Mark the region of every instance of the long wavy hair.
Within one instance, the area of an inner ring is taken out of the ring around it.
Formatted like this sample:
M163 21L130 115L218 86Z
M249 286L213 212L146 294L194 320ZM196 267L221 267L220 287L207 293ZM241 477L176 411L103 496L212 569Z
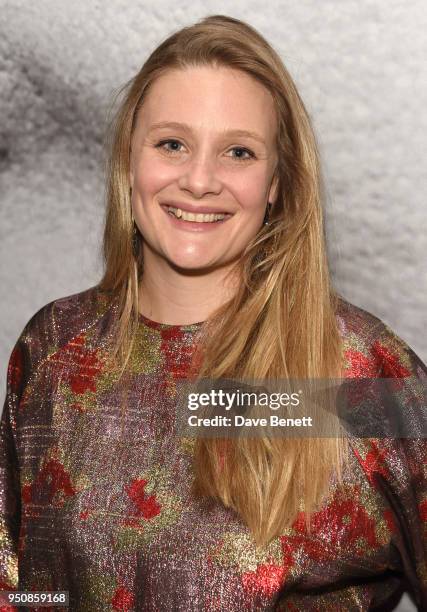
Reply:
M171 35L154 50L138 73L119 92L123 98L110 126L109 155L107 165L107 202L103 249L105 268L99 287L117 300L119 316L115 335L114 354L123 372L131 351L138 323L138 290L143 270L142 251L132 248L133 224L130 194L130 145L138 112L152 83L167 70L198 66L223 66L243 71L263 85L271 93L277 114L278 194L268 225L263 226L242 254L239 263L241 282L236 294L206 321L198 355L198 376L211 378L286 379L332 379L342 376L342 342L337 324L336 311L339 297L331 285L326 252L323 219L324 189L316 140L308 114L291 77L279 56L259 33L245 22L215 14ZM304 511L308 529L311 515L322 504L333 475L340 479L347 452L345 440L339 436L324 438L239 437L226 439L197 438L194 448L194 493L221 501L225 506L234 509L249 528L257 544L264 545L290 527L300 511Z

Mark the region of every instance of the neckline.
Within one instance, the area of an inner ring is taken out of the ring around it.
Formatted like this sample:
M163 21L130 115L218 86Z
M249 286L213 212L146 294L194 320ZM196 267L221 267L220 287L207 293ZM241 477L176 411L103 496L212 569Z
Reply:
M161 323L153 320L139 312L138 315L139 321L144 325L151 328L160 330L177 331L195 331L199 329L203 325L204 321L187 324L173 324Z

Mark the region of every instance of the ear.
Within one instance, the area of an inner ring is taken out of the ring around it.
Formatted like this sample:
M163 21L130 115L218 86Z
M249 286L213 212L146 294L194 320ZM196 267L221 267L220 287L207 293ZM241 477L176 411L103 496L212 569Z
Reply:
M268 201L272 203L274 207L274 205L278 197L279 177L277 173L278 172L275 172L270 187L268 195Z

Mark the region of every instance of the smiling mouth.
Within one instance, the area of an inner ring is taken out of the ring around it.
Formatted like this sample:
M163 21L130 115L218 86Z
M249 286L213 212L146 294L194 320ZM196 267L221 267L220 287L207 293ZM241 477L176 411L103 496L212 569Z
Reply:
M181 220L194 222L205 223L212 223L219 222L231 216L231 214L227 213L193 213L185 211L179 208L176 208L171 206L167 206L166 208L169 214Z

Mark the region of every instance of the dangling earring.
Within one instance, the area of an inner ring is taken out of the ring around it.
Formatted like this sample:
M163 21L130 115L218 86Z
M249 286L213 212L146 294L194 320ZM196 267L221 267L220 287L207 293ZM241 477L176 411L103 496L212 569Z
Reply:
M132 249L134 257L137 258L139 253L139 243L140 245L139 236L139 231L136 224L134 219L133 223L132 242Z
M270 202L268 202L263 223L264 226L269 225L270 213L272 205L272 203Z
M132 214L133 225L132 236L132 251L135 258L136 259L138 258L139 248L139 244L138 229ZM129 189L129 194L130 200L132 197L132 186L130 186Z

